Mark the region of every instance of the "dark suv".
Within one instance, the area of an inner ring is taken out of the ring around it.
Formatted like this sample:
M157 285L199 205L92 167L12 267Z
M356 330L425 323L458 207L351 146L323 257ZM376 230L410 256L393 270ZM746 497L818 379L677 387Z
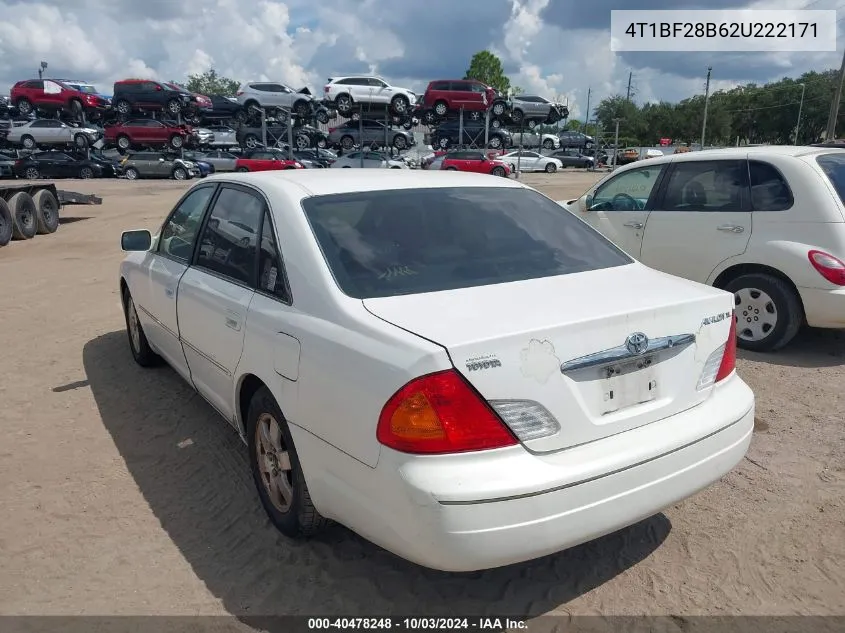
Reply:
M172 116L178 115L183 109L187 109L192 104L192 95L182 89L175 89L162 82L142 79L127 79L114 83L112 102L115 110L122 115L128 115L134 110L140 109L151 110L163 110Z
M438 80L430 82L422 99L422 103L425 108L430 108L437 117L443 118L450 112L458 112L462 109L468 113L483 113L490 109L493 116L500 117L504 115L508 109L508 102L491 87L477 80L465 79L461 80Z
M431 134L431 145L436 148L445 149L455 146L462 145L483 147L485 138L485 122L465 121L463 127L463 140L460 139L460 121L446 121L438 126ZM504 149L512 146L512 136L503 126L498 128L490 128L488 135L488 147L494 149Z

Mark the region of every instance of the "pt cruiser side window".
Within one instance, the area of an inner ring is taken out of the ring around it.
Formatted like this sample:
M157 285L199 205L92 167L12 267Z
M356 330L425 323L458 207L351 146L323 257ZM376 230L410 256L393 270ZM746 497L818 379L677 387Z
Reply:
M587 197L587 209L594 211L632 211L645 209L647 203L665 165L653 165L624 172L612 178L597 188L592 196Z

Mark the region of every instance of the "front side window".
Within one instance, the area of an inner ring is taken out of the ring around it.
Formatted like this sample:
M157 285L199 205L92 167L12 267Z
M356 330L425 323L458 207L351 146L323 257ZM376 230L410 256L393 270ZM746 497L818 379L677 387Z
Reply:
M556 276L629 264L633 261L610 242L542 194L525 188L429 188L315 196L304 199L302 205L324 257L340 288L347 295L359 299L441 291Z
M177 207L165 223L161 231L158 247L158 252L180 261L188 262L190 260L203 215L214 189L213 187L202 187L190 193Z
M224 187L214 203L200 241L200 245L195 266L209 270L240 283L252 285L254 278L257 245L260 232L264 202L256 196L243 190Z
M644 209L661 172L665 168L662 164L625 171L615 176L598 187L592 196L588 196L587 208L592 211L628 211Z
M749 209L749 194L747 176L747 162L740 160L716 160L714 161L688 161L676 163L669 177L661 209L667 211L712 212L741 212Z

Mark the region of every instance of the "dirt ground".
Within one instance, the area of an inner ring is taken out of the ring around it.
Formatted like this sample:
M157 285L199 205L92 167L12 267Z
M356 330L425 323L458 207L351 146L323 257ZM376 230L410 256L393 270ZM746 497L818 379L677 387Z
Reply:
M757 394L758 426L747 459L715 486L653 518L592 543L536 561L481 573L454 575L425 570L386 553L339 526L311 542L293 542L279 535L266 520L251 482L244 448L232 430L170 369L143 370L133 363L128 349L118 294L119 235L126 228L156 228L187 184L178 182L64 181L60 187L102 195L103 206L68 206L58 233L0 249L0 345L4 365L0 389L0 614L337 614L510 614L530 618L548 613L589 614L845 614L845 334L808 330L784 352L771 355L740 354L739 371ZM581 195L596 175L568 170L561 173L523 178L557 199Z

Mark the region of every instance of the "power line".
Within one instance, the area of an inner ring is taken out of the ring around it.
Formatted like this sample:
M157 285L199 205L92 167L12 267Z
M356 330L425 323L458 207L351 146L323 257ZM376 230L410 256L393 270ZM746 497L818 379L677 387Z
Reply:
M728 110L722 110L721 112L725 113L744 112L748 112L788 107L796 105L799 105L800 101L796 101L787 103L768 106L764 106L752 107ZM828 97L818 97L814 98L804 99L804 104L809 103L826 100Z

